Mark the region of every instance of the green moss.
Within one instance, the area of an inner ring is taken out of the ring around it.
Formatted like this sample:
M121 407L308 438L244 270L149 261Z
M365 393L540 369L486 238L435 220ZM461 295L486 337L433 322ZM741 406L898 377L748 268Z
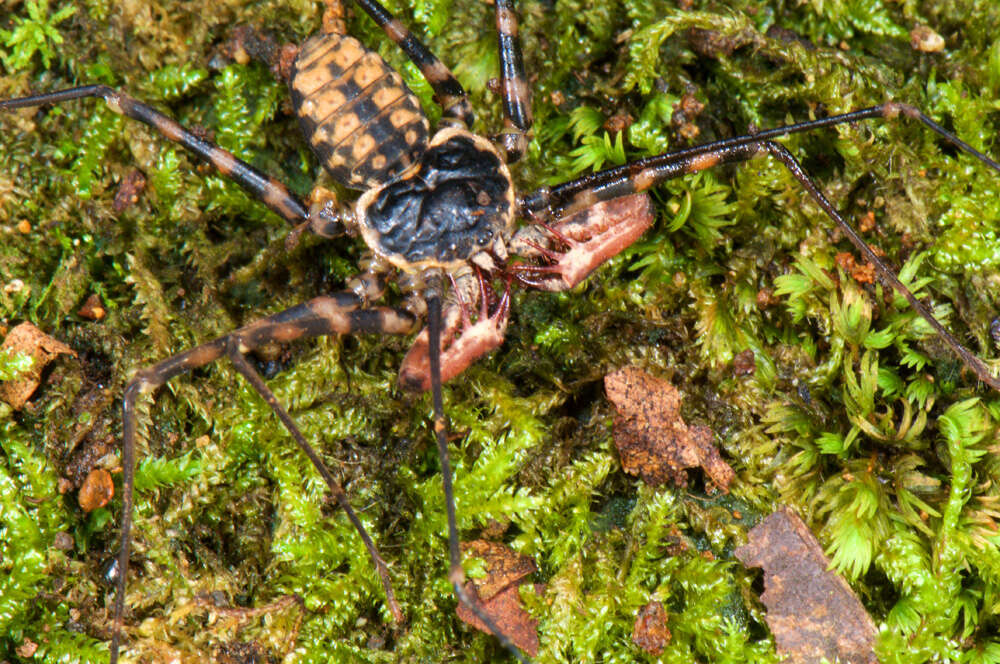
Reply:
M570 294L518 293L506 345L446 387L460 525L467 540L493 521L510 524L504 539L537 561L543 592L522 597L540 623L541 661L654 661L630 642L634 614L652 598L665 603L673 639L661 661L776 662L752 580L729 552L778 500L797 506L881 628L878 648L884 662L1000 662L1000 575L998 423L1000 398L980 388L899 297L853 281L835 260L849 246L783 167L767 159L664 184L655 191L659 219L647 235ZM69 448L118 444L120 390L135 369L343 284L363 250L356 241L306 239L288 252L285 223L143 126L123 121L95 100L0 115L0 317L6 325L29 319L79 352L59 359L27 411L0 410L0 566L0 651L39 643L33 661L94 661L107 645L111 591L100 578L115 549L120 503L86 516L56 484L75 464ZM175 380L141 405L134 555L127 596L130 649L145 658L197 657L226 642L255 640L280 657L298 614L290 608L237 630L191 602L200 593L221 592L233 605L260 606L293 592L306 603L293 661L487 661L505 656L494 640L459 623L447 580L445 515L427 397L404 395L394 382L407 339L362 337L299 344L266 356L270 385L333 467L388 562L408 624L392 626L378 578L354 530L326 497L323 484L259 397L223 362ZM535 95L535 138L515 176L523 190L688 144L670 125L676 103L688 92L707 106L694 121L705 140L895 99L917 104L976 147L994 155L1000 99L1000 21L992 2L700 2L686 10L667 0L523 3L521 33ZM28 0L5 15L3 97L91 82L119 84L306 194L318 171L284 104L285 92L260 65L218 64L218 45L238 22L267 26L285 40L300 40L317 29L321 5L299 0L217 2L208 18L199 6L170 0L119 6L98 0L52 9ZM996 243L1000 178L909 123L865 123L784 140L849 218L874 213L875 229L867 234L949 327L984 356L996 355L988 330L1000 298ZM710 426L738 475L728 496L707 496L697 475L690 489L651 489L620 471L601 379L627 363L669 378L683 391L685 420ZM470 92L483 134L501 127L500 104L485 85L497 63L488 3L389 3L455 70ZM349 29L397 67L437 118L427 83L366 17L357 16ZM110 207L119 180L135 167L150 180L138 203L118 215ZM913 51L908 32L929 25L947 40L942 54ZM107 318L89 322L76 312L90 293L101 295ZM736 376L730 361L747 348L756 354L756 373ZM635 121L623 135L605 129L605 121L626 114ZM2 375L20 370L15 358L3 356ZM691 29L716 31L709 43ZM32 24L35 38L14 42Z

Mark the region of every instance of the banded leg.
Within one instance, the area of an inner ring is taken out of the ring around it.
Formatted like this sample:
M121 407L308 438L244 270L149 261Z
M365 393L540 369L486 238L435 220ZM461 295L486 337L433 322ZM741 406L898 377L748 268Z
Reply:
M965 365L976 374L977 378L1000 392L1000 379L993 376L984 362L963 345L939 323L927 307L919 301L836 210L809 175L785 148L771 139L782 136L861 120L877 118L895 120L901 115L917 120L958 149L974 157L995 171L1000 172L1000 163L980 152L951 133L913 106L891 102L885 104L825 118L772 129L651 157L581 177L554 187L536 190L520 201L520 213L541 223L550 218L564 216L609 200L643 191L663 181L723 164L747 161L762 153L771 154L785 166L870 263L874 265L880 281L900 293L932 327Z
M376 547L352 508L342 488L304 437L291 417L242 355L265 344L327 335L360 333L407 334L415 327L416 319L406 311L384 308L361 309L362 299L357 293L348 291L318 298L252 323L231 333L162 361L137 373L125 388L123 400L122 500L123 510L111 650L111 664L117 663L123 621L125 586L128 570L135 470L136 400L142 394L150 393L170 379L226 356L272 408L325 480L330 490L360 535L376 567L385 590L389 607L397 621L401 622L403 617L392 590L387 568Z
M500 81L504 118L504 128L500 135L500 142L506 153L507 164L517 162L523 155L527 147L528 138L527 134L532 124L531 90L526 79L524 65L518 37L518 20L513 0L495 0L495 9L500 65Z
M915 107L894 102L825 118L779 127L742 136L725 139L647 158L580 177L551 188L543 187L525 196L520 202L520 211L522 215L541 220L561 217L591 206L600 201L640 192L665 180L706 169L722 163L725 155L740 147L788 135L869 119L897 120L900 114L919 121L956 148L974 157L994 170L1000 173L1000 163L980 152L951 133ZM726 161L740 161L732 158Z
M449 539L449 579L457 599L469 609L516 659L523 664L528 664L527 659L503 632L492 618L484 612L479 604L465 589L465 577L461 559L450 457L447 442L447 425L443 404L441 364L441 340L442 324L441 299L438 289L432 287L426 295L428 311L428 325L429 366L434 418L434 430L441 464L443 492L445 497Z
M101 97L113 111L146 124L171 141L179 144L187 150L218 170L221 175L236 182L270 209L292 224L297 224L307 221L309 213L305 206L292 195L281 182L265 174L218 146L195 135L164 114L124 93L103 85L90 85L55 92L0 101L0 110L30 107L90 97Z
M376 0L355 0L364 10L383 30L387 36L399 46L419 69L434 91L436 102L442 107L444 119L459 123L466 128L472 128L475 117L464 89L447 67L404 25Z

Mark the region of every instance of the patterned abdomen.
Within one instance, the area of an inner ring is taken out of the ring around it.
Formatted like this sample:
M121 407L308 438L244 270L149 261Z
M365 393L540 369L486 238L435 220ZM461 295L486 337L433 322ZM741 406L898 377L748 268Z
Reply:
M290 85L292 101L298 115L302 129L313 150L333 177L347 187L365 189L384 183L416 162L426 149L429 125L417 99L394 70L377 54L367 49L357 40L346 35L326 34L313 37L302 45L294 66Z

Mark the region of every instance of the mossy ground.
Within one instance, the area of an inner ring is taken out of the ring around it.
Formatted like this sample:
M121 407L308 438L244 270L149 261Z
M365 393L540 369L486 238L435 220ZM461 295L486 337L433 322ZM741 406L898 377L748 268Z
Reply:
M730 556L748 528L779 500L799 508L881 628L878 651L884 662L1000 662L999 397L981 388L900 300L854 282L834 261L849 246L782 168L765 160L668 184L655 191L660 219L644 239L570 294L518 293L506 345L445 388L456 459L458 506L463 537L473 538L491 519L511 524L503 539L538 562L544 593L523 596L540 623L540 661L621 662L652 660L629 640L635 613L652 598L668 606L673 637L662 662L776 662L752 572ZM344 283L362 250L357 242L308 240L286 253L284 223L139 124L124 121L95 100L0 116L0 315L7 326L26 319L75 348L78 358L59 360L27 411L0 410L0 567L0 655L10 661L99 661L106 656L111 592L100 576L115 547L120 502L86 516L55 481L72 470L68 446L118 446L120 388L135 369ZM261 359L274 389L328 460L341 465L345 486L388 560L408 624L392 627L375 574L358 538L269 410L224 362L174 380L143 406L133 565L128 587L129 651L136 661L195 661L229 643L255 641L280 658L296 614L288 609L237 630L192 604L194 595L213 592L234 606L261 606L293 592L305 599L304 623L289 661L487 661L506 657L493 640L458 623L446 577L446 531L427 398L403 394L394 381L407 339L363 337L303 343ZM685 146L670 124L674 105L688 89L707 106L696 122L705 140L895 99L916 104L994 157L1000 108L1000 13L994 1L813 2L523 2L521 33L535 93L535 141L516 175L523 189L566 180L591 167ZM318 28L320 3L297 0L139 3L57 2L7 0L0 15L5 56L0 97L94 82L110 83L213 133L217 142L306 193L317 169L287 109L285 92L261 66L225 63L217 48L237 23L266 26L284 40L297 42ZM867 123L785 141L851 219L875 212L868 238L909 274L951 329L984 356L997 355L988 329L1000 298L1000 176L947 149L919 126ZM671 379L685 394L685 420L710 426L738 474L729 496L708 495L697 477L688 489L650 489L619 470L601 376L627 363ZM429 0L408 8L389 3L456 71L472 98L484 133L500 127L498 100L485 88L496 62L490 5ZM349 29L400 69L435 118L426 83L365 16L357 16ZM135 167L150 183L138 203L119 215L110 207L119 179ZM909 31L927 25L947 40L944 52L925 54L911 48ZM99 294L109 315L94 323L75 313L89 294ZM689 28L715 30L723 47L697 54ZM746 348L757 355L754 375L735 376L730 361ZM619 140L601 125L620 113L636 120ZM68 533L73 545L56 547L57 533Z

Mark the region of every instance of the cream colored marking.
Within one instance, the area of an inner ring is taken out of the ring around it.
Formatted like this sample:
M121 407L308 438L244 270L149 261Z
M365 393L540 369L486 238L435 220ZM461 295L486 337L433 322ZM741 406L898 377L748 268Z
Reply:
M118 114L124 114L120 104L121 97L119 93L114 93L105 98L106 103L110 109L114 112Z
M310 67L318 60L322 58L332 50L338 47L341 40L327 36L318 36L309 40L302 46L296 59L296 67L302 69Z
M344 154L339 151L333 151L330 156L326 161L324 165L328 170L332 171L346 167L347 162Z
M415 122L419 117L416 113L409 109L405 108L398 108L393 110L389 117L390 122L395 129L398 129L404 126ZM412 141L406 140L409 144Z
M368 133L360 135L353 144L352 151L352 156L356 163L360 163L371 151L375 149L375 138Z
M428 82L432 85L439 84L452 78L450 72L440 60L435 61L423 68L423 73Z
M287 211L287 191L281 183L273 179L269 180L271 185L264 190L264 202Z
M230 153L220 148L212 150L211 154L212 164L219 170L225 174L232 173L237 166L237 159Z
M357 40L351 37L342 37L337 49L330 56L329 61L342 71L346 70L367 54L378 56L369 51Z
M418 133L415 129L410 129L404 134L404 139L407 145L414 145L417 141L418 137Z
M697 156L692 159L688 168L688 172L698 172L713 167L719 163L719 156L711 153L707 153L702 155Z
M408 29L397 19L392 19L383 26L383 30L392 40L398 43L406 40L410 33Z
M185 366L203 366L208 363L213 361L222 355L222 350L210 345L205 345L192 350L189 355L185 360Z
M354 66L353 81L363 90L386 74L386 65L378 55L373 53L367 53L361 61Z
M646 190L655 183L656 173L654 169L645 169L638 174L633 178L633 182L636 192L640 192Z
M581 209L593 206L599 202L595 194L592 190L586 190L575 195L571 204L566 207L574 209Z
M388 107L398 100L406 95L406 91L402 88L395 85L381 87L371 96L372 100L379 109L384 109Z
M182 140L183 130L179 124L172 120L164 118L154 118L155 126L164 136L172 141L179 142Z
M374 170L381 171L385 168L387 160L384 155L378 154L371 162L371 166Z
M311 106L307 111L305 102L300 109L300 114L311 119L317 124L325 124L329 117L342 109L346 102L346 97L343 91L335 86L330 86L319 91L311 96L307 103Z
M329 133L325 127L322 126L317 128L309 138L309 139L312 144L317 146L329 143Z
M515 38L518 34L518 26L516 14L508 9L501 9L497 11L496 18L497 29L502 33Z
M530 92L526 80L520 77L515 77L504 80L504 85L509 95L511 95L517 99L522 100L527 100L530 96Z
M334 146L338 146L362 126L362 124L356 113L344 113L339 117L337 122L333 123L333 133L330 138L329 143Z
M285 324L275 328L272 332L272 339L276 342L288 342L300 338L303 334L303 330L292 324Z
M309 308L316 314L330 323L331 328L342 335L350 332L350 326L345 312L355 309L357 307L342 307L338 306L331 300L327 298L316 298L309 303Z
M324 67L313 67L315 68L300 69L297 71L293 80L293 89L304 97L309 97L317 90L329 82L330 78L329 74Z

